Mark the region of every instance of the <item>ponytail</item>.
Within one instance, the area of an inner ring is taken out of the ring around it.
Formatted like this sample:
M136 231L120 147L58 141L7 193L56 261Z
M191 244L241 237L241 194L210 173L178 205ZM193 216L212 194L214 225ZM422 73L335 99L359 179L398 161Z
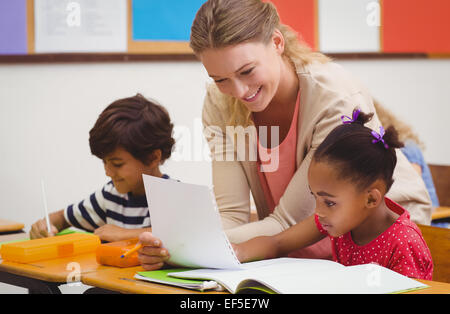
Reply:
M343 124L332 130L322 143L318 147L313 157L314 161L320 162L324 161L335 165L340 177L344 179L350 179L356 183L362 189L367 187L378 179L383 179L386 184L386 191L388 191L393 183L393 173L397 162L396 149L404 146L398 137L398 133L394 127L390 126L386 131L381 126L378 132L365 126L373 117L374 113L367 114L356 108L353 112L351 117L345 116L341 116Z

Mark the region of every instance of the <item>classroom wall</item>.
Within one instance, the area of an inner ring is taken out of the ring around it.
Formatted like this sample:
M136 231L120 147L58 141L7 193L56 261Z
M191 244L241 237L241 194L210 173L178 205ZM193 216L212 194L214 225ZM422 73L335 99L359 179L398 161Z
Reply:
M53 211L80 200L102 186L107 180L104 174L102 162L90 154L88 142L88 133L102 109L115 99L133 95L138 92L158 100L167 107L178 129L184 131L182 150L174 154L174 160L163 165L163 171L175 178L188 182L211 185L210 165L203 151L200 120L202 103L208 78L200 63L194 62L153 62L86 64L36 64L0 65L0 137L1 149L0 178L1 218L25 222L27 232L32 223L43 216L43 203L41 195L41 178L45 182L49 209ZM401 60L364 60L339 62L358 77L380 101L409 123L413 125L426 145L425 157L429 163L450 164L449 131L445 124L450 114L450 60L405 59Z

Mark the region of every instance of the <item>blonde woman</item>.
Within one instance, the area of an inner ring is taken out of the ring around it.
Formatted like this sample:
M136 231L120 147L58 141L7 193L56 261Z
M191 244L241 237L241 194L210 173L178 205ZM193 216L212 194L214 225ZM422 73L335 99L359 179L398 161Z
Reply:
M298 40L298 36L288 26L281 24L274 4L257 0L208 0L198 11L192 26L190 45L214 82L208 88L203 110L203 122L213 157L212 166L214 190L225 231L232 243L240 243L256 236L277 234L311 215L315 207L315 200L308 187L307 173L314 151L332 129L341 123L341 116L351 114L356 105L364 112L375 112L371 97L367 91L341 67L322 54L315 52ZM423 182L410 165L403 154L398 153L398 161L394 174L395 182L388 196L408 210L414 222L429 224L431 207L430 200ZM170 255L161 242L149 233L143 233L140 239L144 246L140 251L140 259L143 267L150 270L160 268ZM331 244L325 240L294 254L294 256L317 258L331 258ZM250 222L250 192L254 198L259 218L257 222ZM367 127L377 129L381 123L375 115Z

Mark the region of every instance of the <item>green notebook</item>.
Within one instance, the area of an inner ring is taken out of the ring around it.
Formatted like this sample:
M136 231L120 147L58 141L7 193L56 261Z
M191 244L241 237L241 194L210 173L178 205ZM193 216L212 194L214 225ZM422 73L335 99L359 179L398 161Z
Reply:
M168 277L168 273L175 272L180 273L191 270L193 270L189 268L177 268L173 269L167 269L152 271L148 271L138 272L135 276L136 279L138 279L156 283L165 284L179 287L183 288L199 290L201 291L213 289L220 289L220 286L214 281L209 281L193 279L184 279L172 277Z

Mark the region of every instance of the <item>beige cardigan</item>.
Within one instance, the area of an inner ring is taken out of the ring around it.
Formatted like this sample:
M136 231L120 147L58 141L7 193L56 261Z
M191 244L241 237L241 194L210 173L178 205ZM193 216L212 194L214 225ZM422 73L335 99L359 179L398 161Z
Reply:
M353 110L357 105L364 112L375 112L372 99L367 90L339 65L333 62L323 63L314 63L297 68L300 90L300 104L297 128L298 132L296 162L297 170L272 214L270 214L257 172L257 164L255 159L240 160L237 158L236 145L227 146L220 143L226 139L225 130L230 118L230 105L231 97L220 93L214 83L208 87L203 110L203 121L205 132L212 154L212 167L214 191L225 231L231 242L238 243L260 235L275 235L314 213L315 201L308 188L307 171L314 151L331 130L342 123L340 116L345 115L351 116ZM431 201L423 181L413 168L401 151L397 149L398 162L394 172L394 183L387 196L401 205L409 211L414 222L429 225L431 214ZM250 191L252 193L260 221L249 223L250 209ZM370 129L379 129L380 122L375 114L373 118L367 125ZM229 153L236 158L226 159L222 153ZM250 144L246 143L247 149Z

